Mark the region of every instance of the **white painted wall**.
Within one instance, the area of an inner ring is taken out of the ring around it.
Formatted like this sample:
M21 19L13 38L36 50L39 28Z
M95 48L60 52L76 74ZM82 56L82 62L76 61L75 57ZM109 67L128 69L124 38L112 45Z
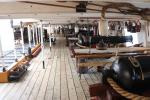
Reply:
M146 34L145 33L146 44L144 44L148 47L150 47L150 22L145 22L146 27L145 28L145 32ZM149 32L149 37L148 35Z
M143 43L144 46L146 46L146 32L145 28L146 26L144 21L142 21L141 24L141 31L139 32L137 32L138 37L138 41L139 43Z
M10 24L10 20L0 20L0 31L2 46L2 50L5 51L9 50L13 50L14 46L14 45L13 42L14 44L13 40L14 42L13 34Z
M144 47L150 47L150 42L147 41L147 22L145 21L140 21L141 23L141 30L142 31L138 32L137 31L138 43L143 43Z
M125 34L128 35L132 35L133 37L133 44L128 43L126 44L129 46L140 43L143 43L144 47L147 47L148 46L147 37L146 23L145 21L140 21L141 23L141 31L140 32L132 33L126 31L128 30L125 30Z

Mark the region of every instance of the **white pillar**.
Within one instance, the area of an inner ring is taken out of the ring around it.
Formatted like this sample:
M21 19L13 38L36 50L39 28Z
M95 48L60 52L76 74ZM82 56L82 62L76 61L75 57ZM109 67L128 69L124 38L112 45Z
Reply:
M41 28L41 43L42 55L43 66L43 70L45 68L44 59L44 49L43 36L43 30L42 21L40 22L41 26L40 24Z
M31 29L29 24L28 26L28 38L29 46L31 49Z
M99 26L99 34L103 36L107 36L108 32L107 29L108 31L107 27L108 29L107 21L102 19L100 19Z
M52 45L51 40L51 26L49 22L49 41L50 49Z
M41 35L40 28L38 28L38 33L39 39L39 43L41 43Z
M38 37L37 26L35 23L35 27L36 39L36 44L40 43L39 42Z
M98 27L99 35L102 35L101 30L101 23L102 22L98 21Z
M35 47L35 27L36 26L32 25L33 37L33 44Z
M20 28L21 34L22 46L22 53L25 54L25 51L24 42L23 29L23 24L24 23L20 22Z
M17 62L17 56L16 52L15 43L14 31L13 24L13 20L10 20L10 24L12 29L13 36L14 44L13 42L14 46L14 53L15 59Z

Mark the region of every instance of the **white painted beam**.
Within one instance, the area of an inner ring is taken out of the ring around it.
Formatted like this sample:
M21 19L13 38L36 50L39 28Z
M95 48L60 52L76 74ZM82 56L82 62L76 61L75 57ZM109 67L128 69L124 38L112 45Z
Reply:
M36 44L38 44L39 43L38 36L37 28L37 24L35 24L35 28L36 40Z
M28 40L29 46L31 49L31 28L29 24L28 26Z
M10 23L12 30L13 38L14 42L13 40L14 51L15 61L17 61L17 55L15 43L14 30L13 24L13 20L11 18Z
M43 34L43 25L41 20L40 22L41 34L41 47L42 51L41 49L42 53L42 57L43 69L45 69L44 54L44 47Z
M32 29L33 35L32 33L33 44L35 47L35 27L33 23L32 28Z
M99 1L112 2L132 2L130 3L135 2L150 2L149 0L128 0L124 1L120 0L89 0L92 1ZM63 0L0 0L0 2L9 2L22 1L30 1L35 2L48 1L65 1ZM80 0L72 0L75 1L82 1ZM81 0L84 1L90 1L88 0ZM71 1L69 0L64 0L67 1Z
M52 45L51 40L51 28L52 28L49 22L49 42L50 50Z
M23 28L23 24L24 23L20 22L20 28L21 34L22 46L22 53L25 54L25 52L24 41Z

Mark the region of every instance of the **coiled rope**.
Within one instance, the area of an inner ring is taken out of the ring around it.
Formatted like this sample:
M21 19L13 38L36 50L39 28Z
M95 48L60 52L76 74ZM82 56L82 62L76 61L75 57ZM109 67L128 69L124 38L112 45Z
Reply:
M111 87L118 93L122 96L128 99L133 100L150 100L150 97L147 97L136 94L129 92L123 89L118 85L117 84L113 79L109 78L107 78L107 80Z

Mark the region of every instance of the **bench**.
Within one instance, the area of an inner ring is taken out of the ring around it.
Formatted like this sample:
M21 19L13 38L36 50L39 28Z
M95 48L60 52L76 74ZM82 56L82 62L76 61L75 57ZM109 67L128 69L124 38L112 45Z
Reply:
M18 81L23 75L27 70L28 66L29 66L29 62L27 61L23 62L21 63L23 64L17 65L19 66L14 69L15 70L10 70L8 80L11 81Z

